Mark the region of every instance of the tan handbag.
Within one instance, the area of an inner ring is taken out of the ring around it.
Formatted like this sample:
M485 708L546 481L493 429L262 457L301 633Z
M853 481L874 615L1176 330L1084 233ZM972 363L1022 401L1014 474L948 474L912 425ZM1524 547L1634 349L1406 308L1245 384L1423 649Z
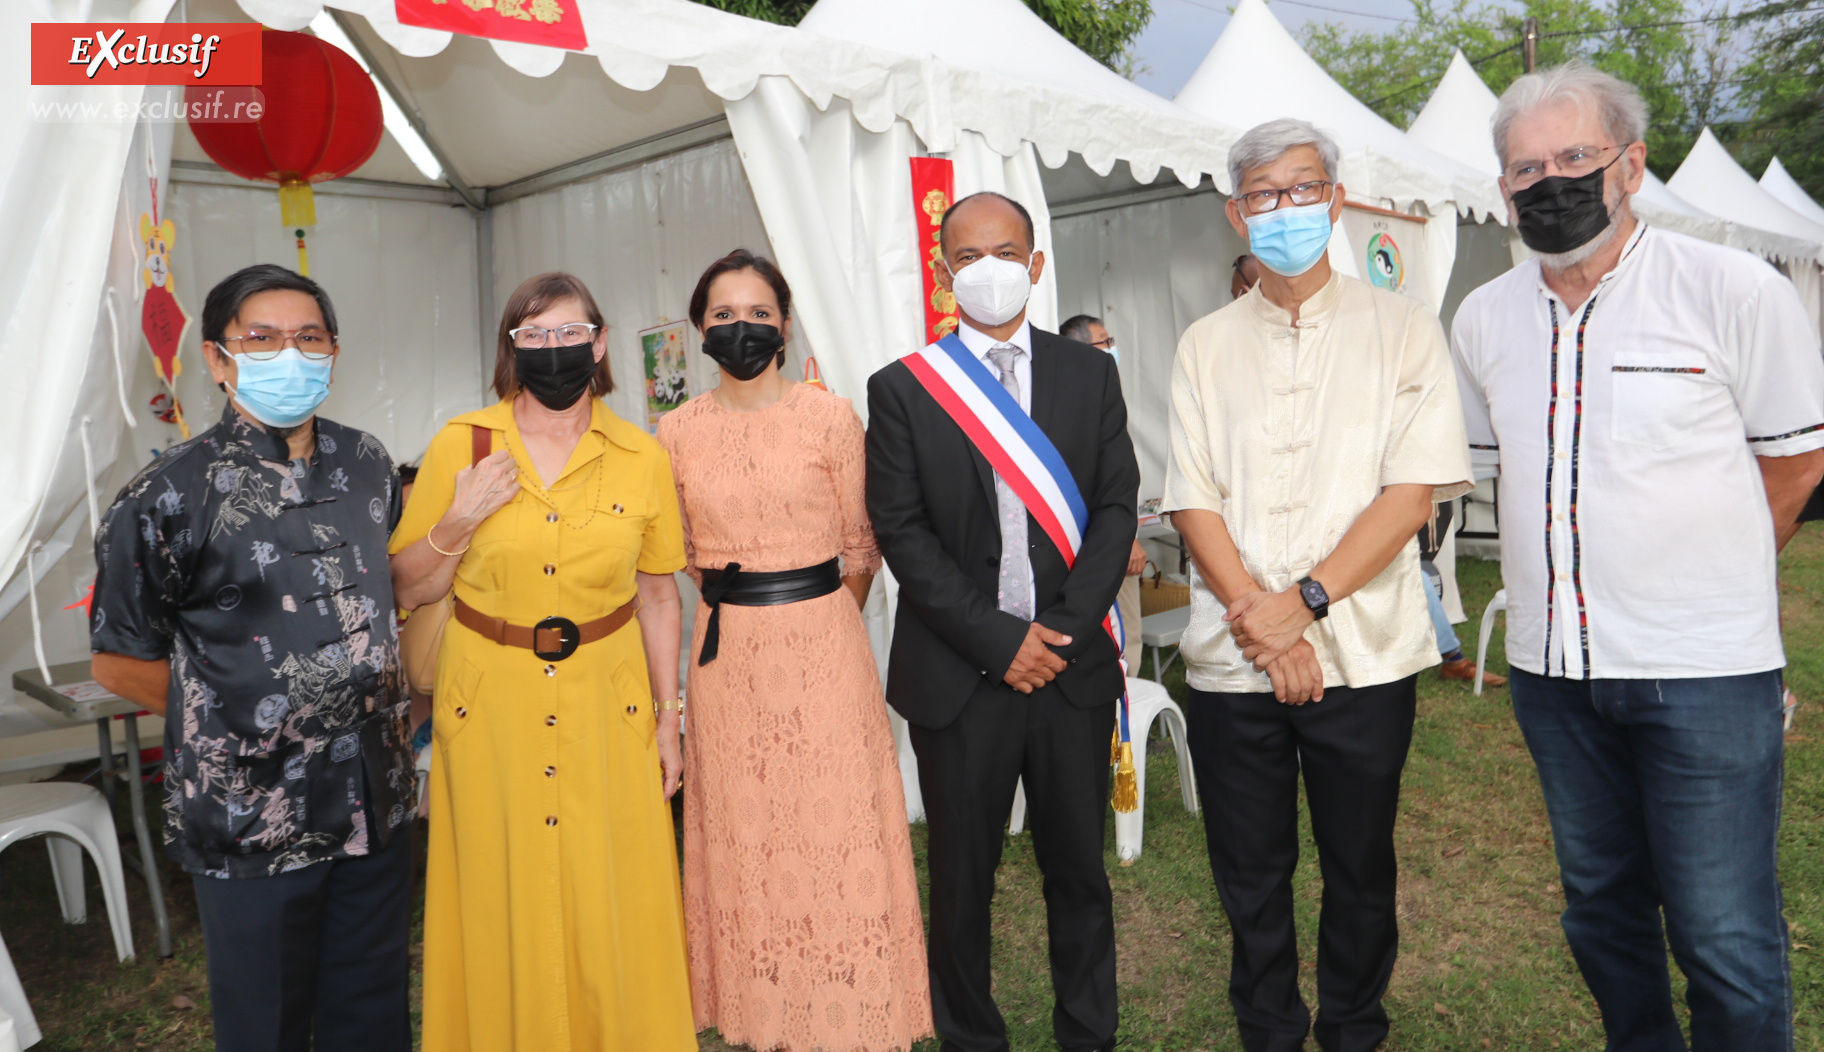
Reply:
M1188 582L1180 583L1166 580L1161 569L1149 561L1148 565L1154 568L1150 578L1142 574L1140 586L1142 617L1190 605L1190 587Z
M434 693L439 656L445 629L453 613L453 588L435 603L422 605L410 613L398 634L402 670L407 684L412 691L426 695ZM472 467L491 453L492 431L472 424Z

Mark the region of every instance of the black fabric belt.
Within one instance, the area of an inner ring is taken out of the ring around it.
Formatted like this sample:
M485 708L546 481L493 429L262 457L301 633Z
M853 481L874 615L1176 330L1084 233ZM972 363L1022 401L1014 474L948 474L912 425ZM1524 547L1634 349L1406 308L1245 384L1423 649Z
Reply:
M711 610L698 665L705 665L716 659L719 646L719 619L721 603L743 606L765 606L790 604L827 595L841 587L840 560L833 558L824 563L799 569L765 572L743 571L738 563L730 563L723 569L702 569L703 584L702 597Z

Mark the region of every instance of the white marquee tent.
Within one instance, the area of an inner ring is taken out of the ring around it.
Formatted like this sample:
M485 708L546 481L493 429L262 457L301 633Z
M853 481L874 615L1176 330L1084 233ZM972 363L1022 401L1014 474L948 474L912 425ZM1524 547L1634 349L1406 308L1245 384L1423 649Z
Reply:
M1771 159L1759 182L1767 192L1805 218L1820 226L1824 226L1824 207L1811 198L1788 172L1777 156Z
M398 25L391 0L331 0L331 18L429 145L442 179L428 180L393 138L352 178L320 187L311 268L338 302L346 348L326 414L377 433L401 461L417 456L443 418L484 401L497 305L522 278L541 269L572 269L590 283L610 320L616 412L646 422L638 329L680 318L698 271L739 243L772 253L792 278L799 319L794 354L815 349L825 382L862 410L866 375L920 342L920 256L906 159L937 152L957 160L958 192L990 187L1025 194L1036 156L1108 172L1117 160L1149 178L1166 169L1187 186L1219 174L1227 140L1209 125L1152 100L1085 93L1071 79L1008 76L737 17L683 0L578 0L591 45L581 53L474 39ZM135 102L162 89L27 88L24 23L42 10L6 5L15 76L0 112L0 212L21 249L11 253L2 353L15 370L0 407L14 440L0 482L15 497L0 510L0 650L9 671L34 663L30 617L42 616L45 657L55 663L87 652L79 601L89 578L89 512L176 435L146 411L155 387L136 323L141 282L136 217L150 207L147 157L159 181L162 213L179 227L171 263L179 299L194 317L210 284L248 262L296 260L270 188L242 182L202 160L185 129L126 121L49 122L22 119L30 104L91 97ZM257 20L283 30L322 24L319 0L192 0L174 14L172 0L57 0L50 10L66 19ZM198 355L193 325L178 390L193 426L207 428L223 407ZM715 374L691 354L696 390Z
M1762 253L1782 264L1796 286L1813 321L1824 333L1824 280L1819 265L1824 259L1824 223L1814 222L1782 202L1744 171L1706 126L1667 186L1686 201L1699 202L1707 209L1730 222L1762 232L1775 232L1803 242L1788 251Z

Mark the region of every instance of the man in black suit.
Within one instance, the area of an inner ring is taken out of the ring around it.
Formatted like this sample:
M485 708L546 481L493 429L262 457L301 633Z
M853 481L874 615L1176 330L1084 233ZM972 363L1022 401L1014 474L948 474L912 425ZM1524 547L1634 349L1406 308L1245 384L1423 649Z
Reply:
M945 1052L1006 1052L1006 1026L990 993L990 902L1016 783L1023 777L1035 850L1044 878L1055 1001L1053 1031L1065 1052L1112 1049L1117 1023L1112 899L1103 860L1111 736L1124 683L1115 646L1101 627L1122 580L1135 531L1138 478L1115 361L1094 348L1031 328L1024 301L1045 266L1027 212L1008 198L986 192L957 201L942 221L940 283L956 295L962 317L958 335L1054 443L1083 496L1089 515L1073 569L961 429L901 361L880 370L869 381L867 504L881 548L900 586L886 698L910 723L929 828L930 912L929 958L935 1021Z

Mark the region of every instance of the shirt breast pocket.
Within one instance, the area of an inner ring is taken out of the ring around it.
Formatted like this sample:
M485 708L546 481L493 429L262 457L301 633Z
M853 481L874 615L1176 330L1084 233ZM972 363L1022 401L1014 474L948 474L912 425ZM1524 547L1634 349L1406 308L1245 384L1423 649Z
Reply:
M596 546L620 548L636 554L641 550L645 529L650 512L647 501L639 497L603 493L596 511L583 531L585 543Z
M1659 449L1669 448L1689 437L1702 421L1717 383L1706 360L1695 354L1662 354L1622 353L1615 355L1611 372L1611 436L1615 441Z

